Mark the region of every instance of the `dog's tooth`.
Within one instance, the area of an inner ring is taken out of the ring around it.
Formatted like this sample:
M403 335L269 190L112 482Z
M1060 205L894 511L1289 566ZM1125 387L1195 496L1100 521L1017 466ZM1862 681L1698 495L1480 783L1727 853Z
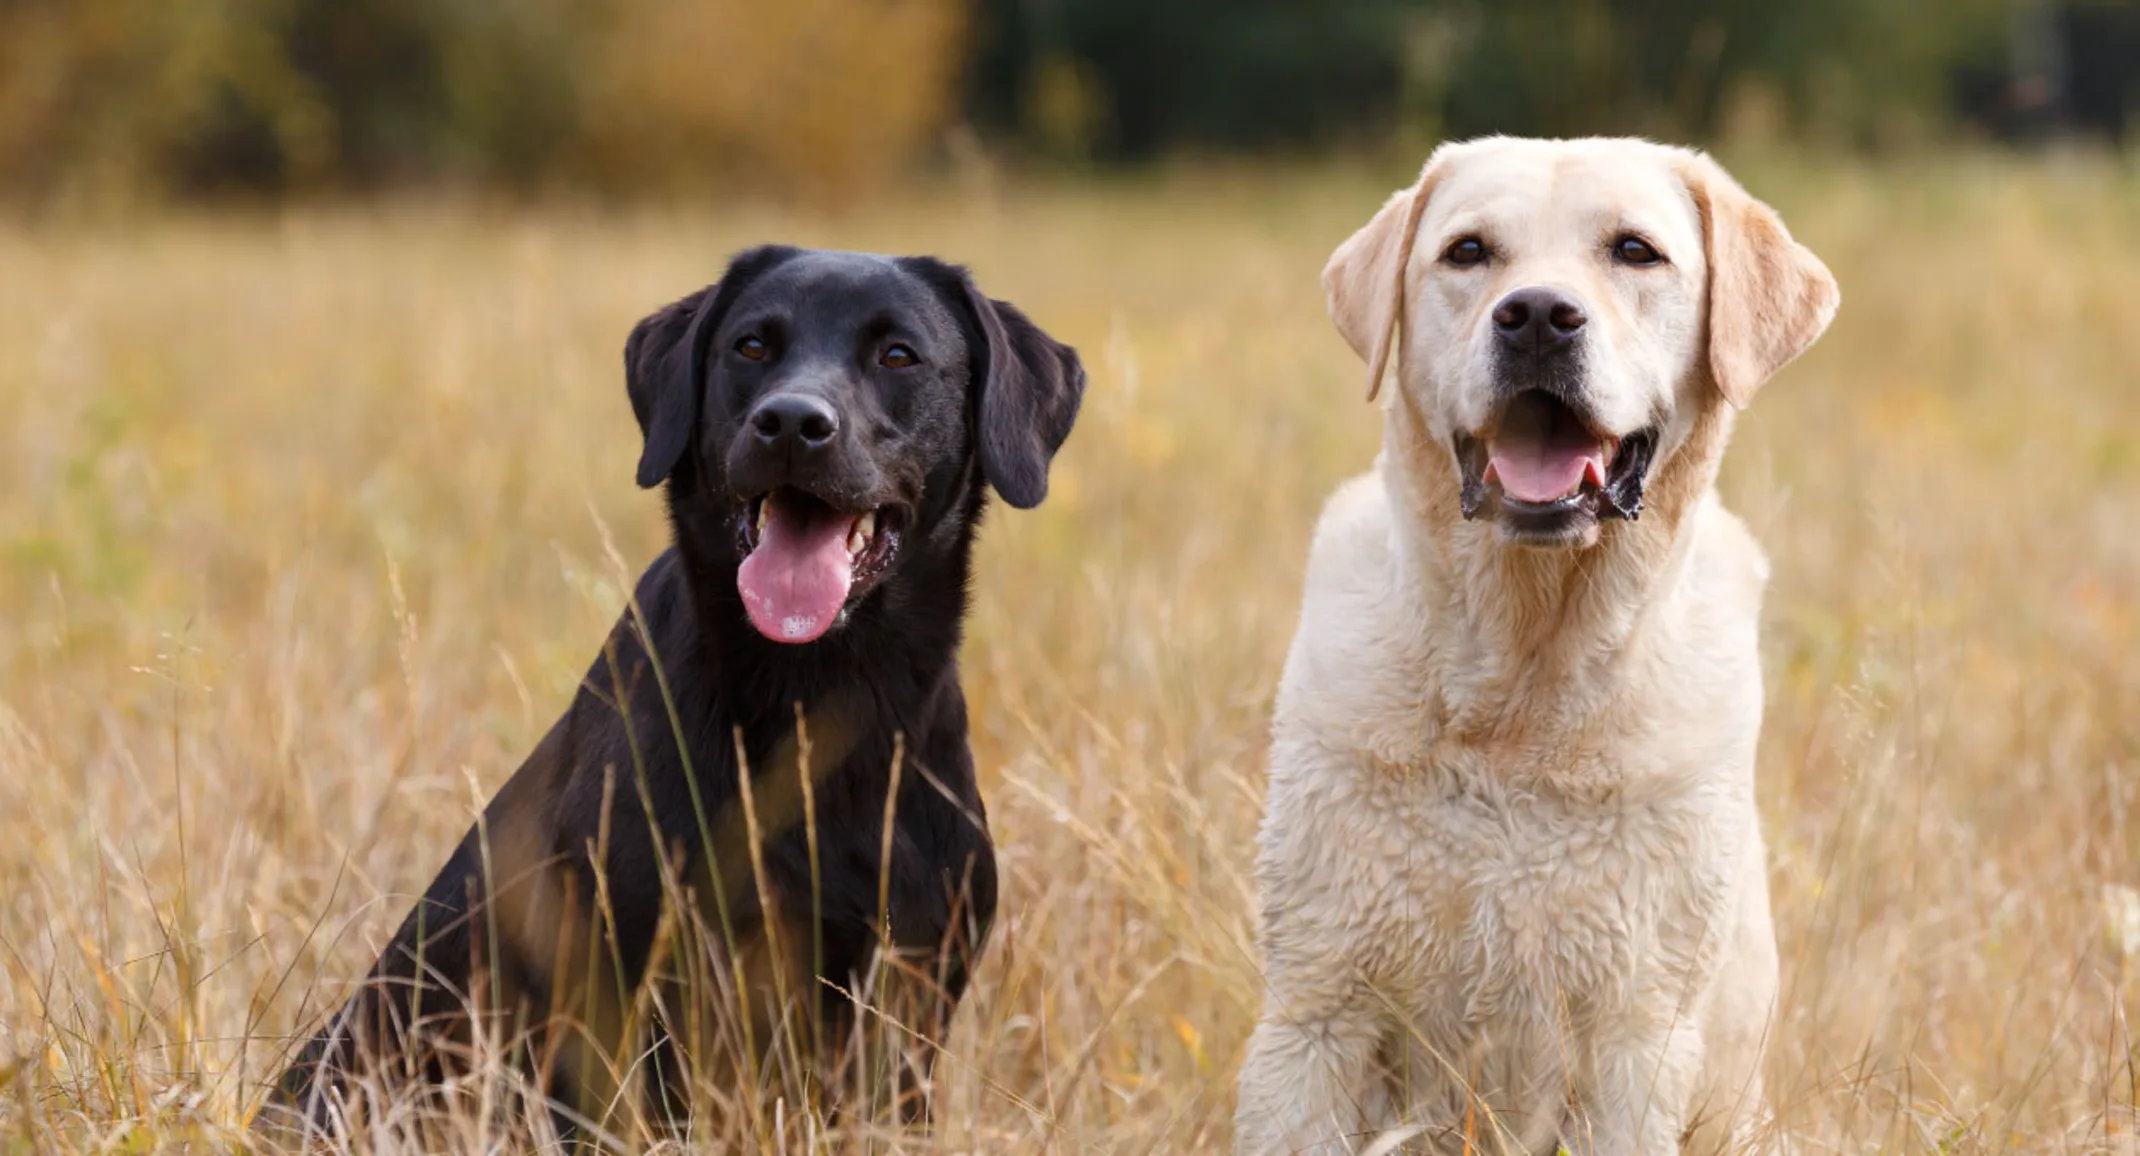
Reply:
M846 545L851 556L858 557L865 551L869 543L868 537L863 534L858 525L848 536Z
M760 500L756 525L757 530L761 532L765 529L768 523L770 502L769 498Z
M877 517L876 512L872 510L862 515L856 519L854 532L861 535L865 540L874 536L876 529Z

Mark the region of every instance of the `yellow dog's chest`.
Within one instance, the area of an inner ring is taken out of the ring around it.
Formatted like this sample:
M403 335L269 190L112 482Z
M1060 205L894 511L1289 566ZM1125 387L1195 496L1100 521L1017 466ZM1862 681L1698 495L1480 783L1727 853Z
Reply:
M1620 791L1585 797L1511 785L1506 775L1481 775L1475 766L1432 768L1397 785L1378 812L1389 829L1381 842L1389 860L1380 869L1392 886L1377 938L1390 946L1388 979L1419 1005L1462 1020L1489 1018L1503 1006L1605 999L1656 951L1676 908L1685 905L1689 860L1705 843L1705 817L1693 801L1669 795L1632 800Z

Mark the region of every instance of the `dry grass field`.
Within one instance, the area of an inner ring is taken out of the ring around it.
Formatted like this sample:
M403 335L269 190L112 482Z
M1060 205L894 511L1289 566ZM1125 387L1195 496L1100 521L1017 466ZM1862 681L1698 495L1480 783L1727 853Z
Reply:
M1321 262L1403 174L1201 173L1102 186L938 190L822 216L759 210L609 214L412 205L106 224L0 224L0 1153L210 1151L234 1146L277 1056L348 990L471 819L561 708L665 530L657 497L631 485L639 443L622 388L620 344L638 316L712 278L728 251L764 239L948 255L1084 351L1092 388L1045 507L990 518L964 672L1004 880L998 931L950 1042L941 1133L880 1144L907 1152L1196 1152L1228 1148L1234 1072L1259 1002L1249 876L1268 710L1320 498L1373 457L1380 425L1320 304ZM1838 273L1846 304L1827 340L1764 391L1741 425L1722 485L1775 560L1765 626L1769 706L1759 773L1785 973L1769 1073L1781 1129L1805 1152L2135 1152L2140 1109L2140 419L2140 180L2103 162L1955 159L1893 169L1770 162L1741 169ZM724 1150L830 1149L790 1120L787 1133Z

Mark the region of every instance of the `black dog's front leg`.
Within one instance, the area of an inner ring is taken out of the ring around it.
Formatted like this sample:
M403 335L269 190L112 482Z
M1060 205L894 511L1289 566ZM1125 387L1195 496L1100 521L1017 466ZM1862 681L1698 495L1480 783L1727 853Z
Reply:
M568 770L562 757L567 727L563 721L548 734L464 837L395 933L358 989L281 1073L259 1118L261 1128L322 1134L338 1133L368 1093L435 1086L481 1061L487 1044L512 1047L551 1010L552 966L562 955L558 936L588 935L591 921L568 857L558 854L551 822L559 785Z

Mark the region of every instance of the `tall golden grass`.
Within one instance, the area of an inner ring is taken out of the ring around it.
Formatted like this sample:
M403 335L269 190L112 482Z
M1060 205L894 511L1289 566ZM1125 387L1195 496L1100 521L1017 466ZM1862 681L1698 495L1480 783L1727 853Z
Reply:
M949 1042L937 1136L881 1138L879 1151L1190 1153L1229 1144L1233 1073L1259 1003L1249 876L1269 698L1293 619L1306 541L1322 495L1373 457L1380 429L1319 301L1320 263L1400 177L1200 174L1114 186L908 194L829 219L766 209L681 214L484 216L419 206L0 233L0 1152L199 1151L234 1145L277 1055L348 990L485 799L559 711L665 530L657 498L630 485L638 438L621 390L620 342L638 315L712 278L727 251L761 239L950 255L1085 352L1092 390L1044 508L989 519L964 674L1005 883L997 933ZM1775 560L1765 628L1770 705L1759 767L1785 979L1769 1069L1779 1128L1808 1152L2134 1152L2140 1101L2140 623L2140 181L2105 164L1955 159L1910 168L1768 163L1741 170L1839 274L1847 303L1827 340L1756 399L1722 481ZM833 1149L795 1122L747 1150Z

